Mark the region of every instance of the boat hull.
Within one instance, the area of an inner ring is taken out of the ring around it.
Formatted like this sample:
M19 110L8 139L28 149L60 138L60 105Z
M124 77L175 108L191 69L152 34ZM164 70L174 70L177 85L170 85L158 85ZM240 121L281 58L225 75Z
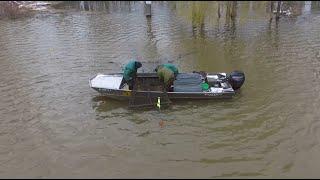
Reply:
M159 96L163 95L163 92L157 91L136 91L134 92L130 90L124 90L97 88L92 88L101 94L103 96L114 99L119 100L128 100L133 96L133 92L136 98L141 97L145 97L150 96L154 97L155 96ZM190 99L188 100L197 99L228 99L232 98L235 94L234 92L224 93L201 92L200 92L167 92L168 97L170 100L181 99Z
M98 92L103 96L114 99L119 100L128 100L132 99L132 97L136 98L161 97L168 96L169 100L182 99L188 100L199 99L230 99L235 95L235 91L231 88L227 89L224 89L220 91L186 92L167 92L166 94L158 89L148 90L137 90L133 91L128 89L122 88L118 88L121 86L123 74L121 73L115 73L111 74L106 74L108 75L99 74L89 80L90 87ZM158 76L154 73L142 73L138 74L138 78L139 77L152 79L158 81ZM151 88L149 85L147 89ZM154 82L155 81L149 81Z

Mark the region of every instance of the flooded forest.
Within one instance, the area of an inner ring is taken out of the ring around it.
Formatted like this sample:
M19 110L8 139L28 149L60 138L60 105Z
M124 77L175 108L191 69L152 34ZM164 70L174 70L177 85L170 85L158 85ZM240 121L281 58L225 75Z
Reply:
M144 1L0 1L0 177L5 178L319 178L320 160L320 1L151 1L151 17L146 17L146 5ZM106 98L90 88L89 81L94 75L121 72L123 67L131 59L138 59L142 64L139 72L153 72L157 65L165 63L175 64L181 72L203 71L210 72L229 72L241 69L247 76L239 94L228 100L206 101L177 101L167 109L130 110L126 103Z

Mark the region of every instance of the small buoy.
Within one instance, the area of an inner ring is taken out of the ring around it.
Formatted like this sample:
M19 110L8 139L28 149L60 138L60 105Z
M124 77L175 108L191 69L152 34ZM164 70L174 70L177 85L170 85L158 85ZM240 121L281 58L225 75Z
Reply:
M160 120L159 125L161 128L164 126L164 121L162 120Z

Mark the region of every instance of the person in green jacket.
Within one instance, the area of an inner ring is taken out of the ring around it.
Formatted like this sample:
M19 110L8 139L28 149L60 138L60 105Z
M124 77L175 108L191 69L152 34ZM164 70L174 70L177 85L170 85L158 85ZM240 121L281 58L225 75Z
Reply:
M174 65L170 64L161 64L163 65L158 65L156 69L154 70L156 71L158 76L161 82L162 81L163 81L165 86L166 90L170 90L170 86L172 85L175 78L178 73L179 73L177 68Z
M167 63L157 66L156 70L155 70L156 72L158 68L161 67L165 67L173 71L175 76L179 73L179 72L175 65L168 63Z
M137 71L138 68L142 67L142 66L141 62L133 60L131 60L124 68L123 77L125 81L129 86L130 91L131 90L133 86L133 82L135 77L136 77Z

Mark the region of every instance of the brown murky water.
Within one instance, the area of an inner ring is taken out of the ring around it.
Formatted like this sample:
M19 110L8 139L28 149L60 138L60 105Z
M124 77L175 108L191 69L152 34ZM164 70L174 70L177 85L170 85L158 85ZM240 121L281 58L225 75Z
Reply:
M157 177L179 178L256 177L260 178L271 177L319 177L320 155L320 83L319 79L320 61L320 10L307 3L301 8L299 16L283 17L278 24L269 25L267 15L262 14L266 8L258 4L242 5L243 9L235 27L229 27L213 19L208 18L203 29L193 29L187 15L188 11L180 3L176 6L166 2L153 3L153 15L152 19L146 19L143 13L143 5L139 2L134 3L112 3L108 6L96 11L84 11L71 4L48 12L43 12L31 17L13 20L5 19L0 20L0 118L0 177L66 178ZM156 110L134 111L128 109L127 104L105 99L89 87L88 79L97 73L118 72L130 58L139 58L143 63L143 72L151 71L157 64L169 62L176 63L181 71L203 70L214 72L229 72L236 69L242 69L246 75L246 81L241 92L233 100L223 101L176 102L170 108L160 112ZM165 124L159 126L161 119Z

